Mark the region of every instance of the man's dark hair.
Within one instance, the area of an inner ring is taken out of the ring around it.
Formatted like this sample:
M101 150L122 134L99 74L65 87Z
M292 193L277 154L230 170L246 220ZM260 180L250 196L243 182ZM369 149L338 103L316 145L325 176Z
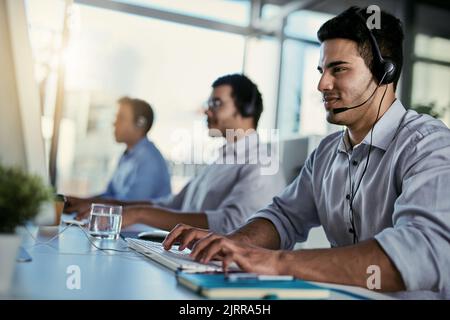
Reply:
M249 78L242 74L232 74L230 75L226 75L219 78L213 82L212 87L215 88L222 85L230 85L232 89L231 95L240 114L246 117L252 117L253 119L255 130L263 110L263 105L262 96L257 87ZM251 111L249 115L247 112Z
M140 99L136 99L125 96L119 99L118 102L120 105L125 104L130 106L132 110L133 114L134 122L136 125L144 130L145 134L150 130L153 124L154 119L154 115L153 110L149 103L145 101Z
M342 38L352 40L357 43L359 53L367 66L374 75L373 56L372 49L369 37L369 30L365 23L369 16L366 9L353 6L340 14L324 23L317 32L317 36L320 42L331 39ZM380 49L382 57L389 59L395 63L396 69L393 83L395 91L402 68L403 60L402 44L404 37L401 21L392 15L382 10L380 16L380 29L373 28L372 32Z

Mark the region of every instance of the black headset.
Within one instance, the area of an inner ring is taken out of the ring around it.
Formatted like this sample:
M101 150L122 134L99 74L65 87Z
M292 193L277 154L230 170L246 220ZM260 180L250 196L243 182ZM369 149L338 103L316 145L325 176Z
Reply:
M254 117L254 116L256 112L256 105L255 107L257 96L257 88L254 84L252 87L252 92L250 101L248 103L244 103L243 107L240 113L244 117Z
M374 75L379 82L379 84L388 84L394 81L397 69L395 64L392 60L382 56L379 46L373 33L371 29L367 25L366 20L363 16L360 11L357 11L356 14L361 20L365 27L368 32L369 42L370 40L372 50L373 62L372 74Z
M135 123L137 127L142 128L146 126L147 125L147 121L145 117L143 116L139 116Z

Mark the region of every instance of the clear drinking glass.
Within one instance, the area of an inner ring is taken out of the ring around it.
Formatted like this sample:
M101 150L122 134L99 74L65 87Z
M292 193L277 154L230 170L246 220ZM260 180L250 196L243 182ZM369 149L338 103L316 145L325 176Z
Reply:
M121 228L122 218L122 206L118 206L101 204L92 204L91 209L88 230L91 235L98 238L105 239L118 239Z

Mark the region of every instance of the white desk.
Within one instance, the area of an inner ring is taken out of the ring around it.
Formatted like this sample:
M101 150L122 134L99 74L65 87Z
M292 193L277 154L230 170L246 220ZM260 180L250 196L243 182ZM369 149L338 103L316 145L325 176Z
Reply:
M32 258L32 262L25 262L17 263L11 291L6 298L19 299L163 299L200 299L201 297L177 284L174 273L162 266L133 251L124 253L108 251L100 251L94 248L80 229L73 225L49 244L33 246L35 242L30 234L23 228L20 233L24 236L23 244ZM34 227L29 229L38 242L46 242L58 233L58 227ZM72 265L79 266L81 273L81 289L67 289L66 282L69 276L66 269ZM380 299L388 299L389 297L364 289L345 286L337 286L325 284L325 286L335 287L371 298ZM116 241L94 240L98 246L111 248L126 249L126 243L121 239ZM351 299L354 297L333 291L330 299Z

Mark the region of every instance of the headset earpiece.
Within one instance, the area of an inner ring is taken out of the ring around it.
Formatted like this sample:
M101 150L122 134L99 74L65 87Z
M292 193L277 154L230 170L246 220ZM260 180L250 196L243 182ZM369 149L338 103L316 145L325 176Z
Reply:
M380 84L388 84L393 82L395 78L396 72L396 67L395 63L391 60L387 58L382 57L380 49L375 37L371 29L367 26L366 21L363 16L360 12L356 12L357 16L361 19L363 24L368 32L368 36L370 44L371 44L373 60L373 68L372 72Z
M136 121L136 126L140 128L142 128L146 126L147 122L147 121L144 116L139 116L137 120Z
M255 113L255 106L257 94L257 90L255 86L253 86L251 100L243 106L242 115L244 117L253 117Z
M388 59L383 59L382 63L383 69L383 73L380 78L377 77L380 81L383 77L384 74L384 80L383 78L382 84L388 84L393 82L395 77L396 71L395 63Z

